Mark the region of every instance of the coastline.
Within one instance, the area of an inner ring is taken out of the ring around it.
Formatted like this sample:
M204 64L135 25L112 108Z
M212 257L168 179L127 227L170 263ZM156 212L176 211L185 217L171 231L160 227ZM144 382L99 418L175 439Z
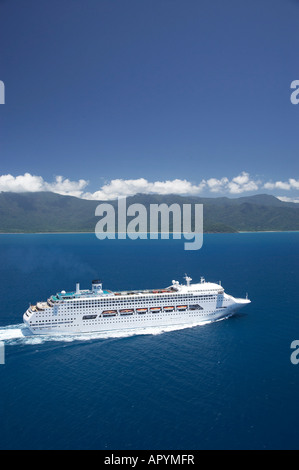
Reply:
M91 232L0 232L0 236L3 235L62 235L83 234L95 234L94 230ZM215 235L232 234L243 234L266 233L299 233L299 231L297 230L275 230L271 231L269 230L267 231L248 231L226 232L204 232L204 235L211 234ZM160 231L158 235L161 235ZM171 231L169 235L172 235Z

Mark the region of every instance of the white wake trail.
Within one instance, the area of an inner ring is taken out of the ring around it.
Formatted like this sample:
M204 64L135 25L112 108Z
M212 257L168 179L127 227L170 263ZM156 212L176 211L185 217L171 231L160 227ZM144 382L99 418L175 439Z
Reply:
M129 330L118 330L107 332L99 332L72 334L46 335L33 335L28 328L26 328L24 324L12 325L4 327L0 327L0 341L8 345L19 345L17 344L33 345L42 344L48 342L59 342L70 343L76 341L85 341L124 338L141 335L158 335L169 332L207 325L215 322L215 320L198 323L158 327L148 327ZM216 321L221 321L225 319L225 317Z
M13 325L5 327L1 327L0 330L0 341L3 341L8 342L12 340L21 339L19 338L24 338L26 334L25 328L26 327L22 324L18 325Z

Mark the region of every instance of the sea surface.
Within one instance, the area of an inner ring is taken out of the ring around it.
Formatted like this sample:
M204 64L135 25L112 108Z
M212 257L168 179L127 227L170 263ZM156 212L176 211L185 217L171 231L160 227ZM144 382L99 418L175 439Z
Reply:
M0 340L5 342L5 365L0 365L0 449L200 450L205 449L299 449L299 367L291 363L291 343L299 338L299 269L299 233L205 234L203 248L198 251L184 251L184 242L179 240L99 241L93 234L37 235L0 235ZM55 337L37 337L23 336L22 316L29 303L44 299L62 290L74 290L76 282L81 282L81 288L89 288L93 279L102 278L105 287L112 290L167 287L173 279L182 281L186 272L197 283L202 275L209 281L221 281L227 292L238 297L244 297L248 293L252 303L233 318L200 326L170 331L150 329L141 332Z

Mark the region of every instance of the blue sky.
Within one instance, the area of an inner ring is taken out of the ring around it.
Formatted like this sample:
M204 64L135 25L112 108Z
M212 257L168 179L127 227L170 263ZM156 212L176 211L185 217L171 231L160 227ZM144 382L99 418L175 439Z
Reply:
M215 196L224 195L233 196L267 192L288 198L299 198L298 150L299 106L291 105L291 82L299 79L299 1L295 0L184 0L0 0L0 78L6 86L6 104L0 106L0 190L53 190L85 197L107 197L139 191L188 193Z

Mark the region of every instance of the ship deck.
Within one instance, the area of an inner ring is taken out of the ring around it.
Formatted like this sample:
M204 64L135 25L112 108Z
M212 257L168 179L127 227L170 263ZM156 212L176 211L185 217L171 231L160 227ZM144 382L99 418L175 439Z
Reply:
M161 294L170 294L174 292L169 289L155 289L153 290L117 291L113 292L109 290L103 290L103 294L109 296L136 296L140 295ZM78 294L79 293L75 292L58 293L50 298L54 302L65 300L69 300L76 299L83 297L91 297L89 298L99 297L99 294L92 291L82 291Z

